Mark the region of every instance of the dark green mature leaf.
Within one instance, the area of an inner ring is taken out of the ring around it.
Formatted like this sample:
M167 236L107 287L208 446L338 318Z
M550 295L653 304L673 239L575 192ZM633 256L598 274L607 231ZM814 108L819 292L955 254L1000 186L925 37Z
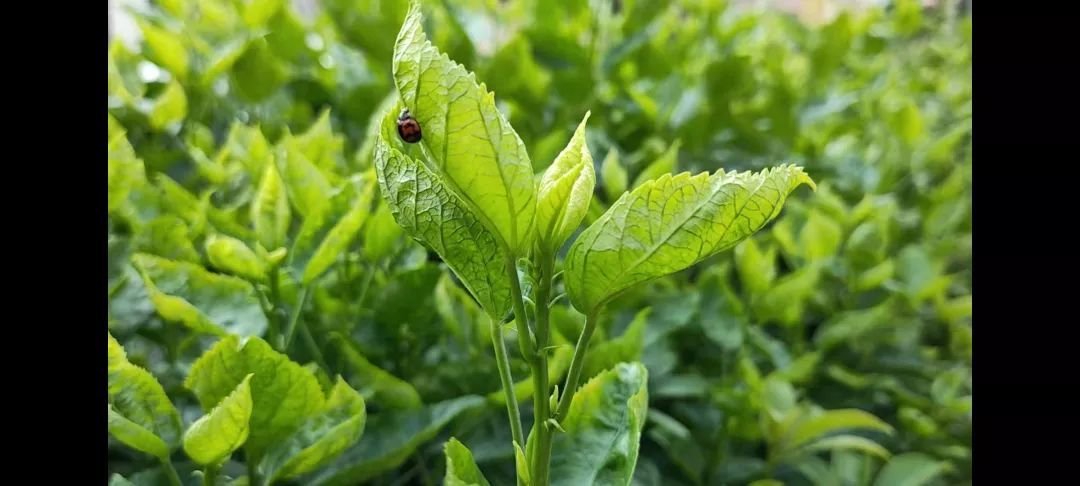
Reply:
M416 240L435 251L460 279L465 286L492 318L499 319L506 315L511 305L509 285L506 280L506 255L501 249L495 237L480 221L472 209L436 175L423 164L399 151L393 111L389 111L384 118L380 135L376 145L376 165L381 191L397 222Z
M641 363L620 363L612 369L596 376L578 390L562 425L566 433L556 433L551 461L551 484L556 486L597 485L629 485L637 462L641 431L644 426L648 403L647 380L648 372Z
M546 252L555 252L577 228L586 214L593 195L595 176L592 157L585 140L585 125L591 113L586 113L570 141L545 171L540 181L537 199L537 244Z
M197 463L202 465L217 466L223 462L248 439L250 427L249 422L253 407L250 384L252 374L248 374L237 387L209 412L194 422L185 433L183 439L183 447L188 456Z
M111 434L126 445L161 458L167 458L171 449L178 445L181 432L180 416L157 380L147 371L128 362L124 350L110 333L109 337L108 364L109 428Z
M536 193L531 162L522 141L495 105L494 96L462 66L451 60L429 41L423 29L420 3L414 0L397 38L393 61L395 83L402 101L422 127L423 137L420 142L426 156L439 171L439 175L458 195L513 256L522 256L529 250L533 236L536 207Z
M778 215L788 194L803 183L813 186L813 181L797 166L783 166L757 173L717 171L713 173L666 175L644 184L621 198L598 220L581 234L569 250L566 259L566 284L569 297L576 308L587 314L595 312L605 302L633 285L680 271L712 255L730 248L759 230Z
M361 438L366 424L366 407L363 397L349 386L339 377L327 399L324 410L313 416L287 439L272 446L260 465L263 474L274 480L291 478L313 471L333 460Z
M437 403L420 409L382 413L369 417L365 438L350 448L329 466L314 475L305 477L302 483L314 486L331 485L349 485L361 483L384 472L398 467L414 452L419 445L431 439L448 423L463 412L483 406L484 398L476 396L464 396L458 398Z
M166 320L179 322L197 331L216 335L235 334L245 336L257 336L262 334L267 326L267 319L262 310L257 296L251 284L238 278L211 273L200 266L194 264L169 260L146 254L135 254L133 258L133 263L142 276L152 301L159 314Z
M236 336L228 336L217 343L194 363L184 385L195 394L204 410L209 410L223 399L249 374L255 373L250 382L253 407L250 422L250 433L246 446L254 458L260 457L266 448L285 439L304 423L313 413L324 408L325 399L317 379L312 373L271 348L266 342L256 337L252 337L243 342Z
M476 464L471 453L467 447L455 438L451 438L445 445L444 450L446 461L446 471L444 482L445 486L489 486L488 482Z

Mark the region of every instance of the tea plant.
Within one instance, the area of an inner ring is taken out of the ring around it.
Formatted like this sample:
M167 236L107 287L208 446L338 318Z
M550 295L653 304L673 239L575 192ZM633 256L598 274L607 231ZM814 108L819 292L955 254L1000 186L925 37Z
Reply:
M547 482L655 485L750 484L965 484L970 481L970 18L905 0L821 20L753 10L725 2L526 2L327 0L312 18L279 1L224 2L154 2L134 12L142 39L111 45L109 63L109 329L127 364L110 371L110 473L117 484L398 484ZM739 205L765 197L755 182L772 191L751 220L734 218L736 236L716 233ZM419 143L404 143L394 126L406 106L422 132ZM813 185L799 167L818 181L813 197L785 197L800 184ZM407 31L409 48L423 63L398 51Z

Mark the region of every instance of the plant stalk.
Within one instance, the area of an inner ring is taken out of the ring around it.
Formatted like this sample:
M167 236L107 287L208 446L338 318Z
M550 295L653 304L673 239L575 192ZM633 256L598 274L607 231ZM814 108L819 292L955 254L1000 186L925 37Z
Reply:
M585 324L575 348L562 395L559 401L558 408L554 418L561 421L566 416L576 391L588 344L596 326L597 316L597 312L595 311L586 316Z
M549 384L547 348L550 340L549 309L548 304L552 282L554 258L546 252L539 252L537 256L538 270L538 279L535 296L536 310L536 346L537 352L536 365L533 370L534 386L534 425L537 437L529 439L537 441L532 458L530 477L535 486L547 486L553 433L546 422L552 416L549 407Z
M513 386L513 381L505 344L503 337L502 328L497 320L493 318L489 318L492 343L495 351L497 366L499 371L502 388L505 395L506 405L510 423L513 441L524 444L524 438L519 408Z
M168 458L162 458L161 461L164 470L171 486L182 486L182 483L180 479L176 470Z
M516 263L513 257L508 257L506 265L507 273L511 288L511 297L518 334L518 339L519 347L523 357L531 366L535 366L536 348L530 330L522 296L522 293L517 271Z
M202 482L203 486L214 486L219 467L217 466L209 465L204 468Z
M287 352L288 349L295 335L301 312L307 300L309 292L309 286L303 286L300 291L297 304L292 311L283 344L283 351Z

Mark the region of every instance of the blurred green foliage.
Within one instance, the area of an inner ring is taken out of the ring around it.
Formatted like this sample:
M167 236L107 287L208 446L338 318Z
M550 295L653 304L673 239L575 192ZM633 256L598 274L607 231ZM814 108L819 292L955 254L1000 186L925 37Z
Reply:
M595 161L598 187L585 224L599 216L622 191L663 173L799 164L819 183L815 197L791 199L781 219L739 247L688 270L635 289L613 301L594 341L595 360L643 361L648 368L649 410L634 482L639 485L765 484L768 479L795 484L968 484L971 480L971 20L968 16L903 0L878 8L845 12L817 25L777 11L760 11L722 0L465 1L425 1L426 30L437 46L488 84L541 172L567 143L586 110L592 113L585 136ZM431 484L442 477L444 441L451 433L465 443L492 484L513 483L513 460L486 318L445 267L399 229L372 185L373 122L390 103L392 45L409 4L399 0L323 0L316 16L304 19L286 0L169 0L133 11L141 36L136 46L113 41L109 56L109 327L131 361L154 374L188 426L205 412L184 382L194 362L224 334L257 335L316 372L327 394L337 373L365 398L370 415L363 438L332 463L295 483ZM108 468L136 484L152 484L164 474L157 459L113 443ZM574 342L583 316L560 305L552 310L556 345ZM221 469L226 478L244 475L244 453L237 453ZM514 359L520 399L530 395L525 364ZM174 460L185 482L195 467L177 454ZM793 417L811 417L823 426L809 430ZM585 368L594 375L607 366L598 362Z

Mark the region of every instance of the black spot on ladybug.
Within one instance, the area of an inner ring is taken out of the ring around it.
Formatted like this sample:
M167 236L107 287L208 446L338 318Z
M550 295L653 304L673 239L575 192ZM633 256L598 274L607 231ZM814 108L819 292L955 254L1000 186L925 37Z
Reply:
M407 109L403 109L397 120L397 130L399 135L402 140L408 143L416 143L420 141L422 137L422 132L419 123L414 119Z

